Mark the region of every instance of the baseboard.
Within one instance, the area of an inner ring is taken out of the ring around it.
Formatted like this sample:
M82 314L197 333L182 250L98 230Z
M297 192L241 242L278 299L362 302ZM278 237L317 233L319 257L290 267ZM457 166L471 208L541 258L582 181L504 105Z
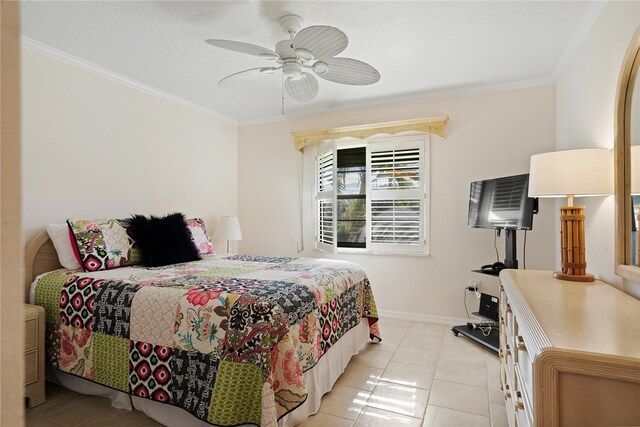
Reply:
M427 315L416 313L412 313L389 310L379 310L378 311L380 318L388 318L393 319L413 321L427 323L432 323L448 325L463 325L469 322L469 319L431 315Z

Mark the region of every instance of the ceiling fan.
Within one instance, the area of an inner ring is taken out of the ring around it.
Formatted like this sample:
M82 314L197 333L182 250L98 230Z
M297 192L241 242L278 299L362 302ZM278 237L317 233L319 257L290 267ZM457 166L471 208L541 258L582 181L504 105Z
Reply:
M372 66L364 62L349 58L335 57L347 47L348 39L344 32L332 26L312 26L302 29L303 19L296 15L285 15L279 21L284 32L289 35L289 39L283 40L276 44L275 51L256 45L237 41L217 39L208 39L204 42L217 47L276 61L277 66L253 68L235 73L221 79L218 84L223 87L245 82L282 70L284 77L284 88L289 96L296 101L304 103L309 102L316 97L319 87L316 75L331 82L349 85L369 85L377 82L380 78L379 72Z

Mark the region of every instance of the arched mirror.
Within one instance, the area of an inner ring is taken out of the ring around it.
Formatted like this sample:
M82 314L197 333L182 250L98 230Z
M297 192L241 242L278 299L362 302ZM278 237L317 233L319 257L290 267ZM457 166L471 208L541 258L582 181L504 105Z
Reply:
M637 75L640 67L640 26L632 39L624 59L617 90L615 118L616 132L615 138L616 182L616 273L625 278L640 282L640 102L640 84L636 84Z

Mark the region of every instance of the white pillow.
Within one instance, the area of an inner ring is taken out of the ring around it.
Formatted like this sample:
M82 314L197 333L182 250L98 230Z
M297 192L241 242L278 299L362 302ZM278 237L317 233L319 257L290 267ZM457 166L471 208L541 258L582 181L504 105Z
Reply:
M61 224L46 224L46 230L54 246L58 256L60 264L64 267L71 270L80 269L82 268L77 259L74 253L70 239L68 226L65 222Z

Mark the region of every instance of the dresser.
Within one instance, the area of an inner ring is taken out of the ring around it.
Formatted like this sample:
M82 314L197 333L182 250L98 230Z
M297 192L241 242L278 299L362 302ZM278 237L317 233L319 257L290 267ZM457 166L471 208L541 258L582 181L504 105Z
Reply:
M28 400L28 406L33 407L45 402L45 382L44 355L45 313L43 307L27 304L24 305L25 338L24 355L25 361L25 396Z
M500 345L499 350L501 382L505 399L509 424L513 427L590 426L612 425L621 426L640 425L640 301L600 281L588 283L555 280L551 271L503 270L500 274Z

